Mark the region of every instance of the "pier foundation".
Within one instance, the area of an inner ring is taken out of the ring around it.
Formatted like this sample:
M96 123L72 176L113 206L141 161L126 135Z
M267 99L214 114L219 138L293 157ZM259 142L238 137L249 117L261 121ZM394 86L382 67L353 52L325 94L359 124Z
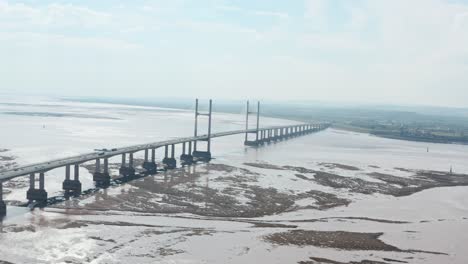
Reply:
M109 174L108 173L98 172L94 172L93 175L93 181L94 181L99 185L109 185L110 183L111 178Z
M182 154L180 157L181 163L184 165L188 165L193 163L194 161L194 157L192 155L186 154Z
M3 182L0 181L0 217L5 216L6 214L6 205L3 199Z
M164 164L166 169L175 169L177 166L177 162L175 158L174 158L167 157L163 159L163 164Z
M121 167L119 170L119 172L122 176L127 177L131 177L135 176L135 169L132 167Z
M157 173L157 164L155 162L151 161L145 161L142 166L146 171L146 173L151 174L153 174ZM133 169L133 174L135 173Z
M244 145L247 146L259 146L259 142L257 141L244 141Z
M65 180L62 185L64 191L68 193L73 193L77 194L81 193L82 187L82 185L80 181L76 180L72 180L68 179L70 180Z
M211 152L207 151L194 151L192 154L195 160L200 161L210 161L212 159Z
M5 216L6 214L6 205L4 201L2 200L0 200L0 217Z

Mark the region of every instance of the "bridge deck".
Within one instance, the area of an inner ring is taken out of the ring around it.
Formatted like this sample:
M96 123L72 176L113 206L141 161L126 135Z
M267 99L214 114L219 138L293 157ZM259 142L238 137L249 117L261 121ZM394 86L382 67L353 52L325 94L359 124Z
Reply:
M35 164L28 165L8 170L0 171L0 181L5 181L32 173L45 172L53 169L70 165L78 164L97 159L108 158L127 153L133 153L147 149L159 148L167 145L178 144L199 140L205 140L209 137L206 135L202 135L197 137L187 137L151 143L130 146L119 148L114 151L106 151L102 155L103 151L94 152L71 157L63 158ZM227 136L249 132L256 132L256 129L250 129L248 130L239 130L215 133L210 134L212 138ZM299 126L308 124L299 124L301 125L281 126L260 128L259 131L274 129L286 128Z

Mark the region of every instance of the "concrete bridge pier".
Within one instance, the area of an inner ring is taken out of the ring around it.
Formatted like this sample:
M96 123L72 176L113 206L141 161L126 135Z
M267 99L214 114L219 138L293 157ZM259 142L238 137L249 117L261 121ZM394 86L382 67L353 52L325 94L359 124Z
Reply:
M258 141L258 145L262 145L264 142L264 130L260 130L259 133L259 137L257 141Z
M157 171L157 166L155 160L155 148L151 149L151 162L149 159L149 149L145 149L145 159L142 166L146 171L146 173L151 174L155 174Z
M182 165L188 165L193 163L194 161L194 159L191 153L192 153L192 142L190 141L188 142L186 142L182 143L182 153L180 157L180 158ZM186 146L188 143L188 154L186 151Z
M121 166L119 170L120 175L124 176L125 177L134 177L135 175L135 169L133 165L134 161L133 160L133 153L129 153L129 161L127 166L126 161L126 153L123 153L122 155L122 159Z
M6 205L3 199L3 183L4 182L0 181L0 218L6 215Z
M43 171L39 175L39 189L35 189L35 174L33 173L30 174L30 187L28 191L27 192L27 198L30 202L34 201L41 202L46 202L48 194L45 190L45 176Z
M110 180L111 180L109 173L108 166L108 158L104 158L103 167L103 172L101 172L101 165L99 157L98 159L96 159L95 171L93 174L93 181L95 181L97 185L100 185L105 186L110 184Z
M165 156L163 160L163 164L165 165L165 169L174 169L177 167L177 163L175 157L175 146L173 143L171 146L171 157L168 157L168 145L165 146Z
M270 143L271 139L271 129L269 129L265 131L266 135L265 140L264 139L265 143Z
M74 179L71 179L70 174L72 173L70 172L71 168L68 164L65 169L66 173L66 177L62 185L63 189L64 190L66 194L73 193L73 194L77 194L81 193L82 188L82 184L79 180L79 164L75 164L74 167Z

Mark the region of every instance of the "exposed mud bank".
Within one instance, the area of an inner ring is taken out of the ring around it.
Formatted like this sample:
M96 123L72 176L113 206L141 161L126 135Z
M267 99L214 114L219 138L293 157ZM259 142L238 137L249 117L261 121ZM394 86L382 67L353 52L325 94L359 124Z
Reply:
M301 264L391 264L387 262L375 261L369 260L365 260L357 262L358 261L346 262L342 262L334 261L329 259L321 258L317 258L311 257L309 261L302 261L298 263ZM409 263L407 262L402 262L405 263Z
M289 170L295 172L302 173L295 176L301 179L315 182L321 185L341 189L347 189L351 192L366 194L378 193L395 196L407 196L427 189L439 187L462 186L468 186L468 175L462 174L454 174L446 172L417 170L403 170L414 174L409 177L403 177L375 172L367 173L367 175L381 182L368 181L355 177L346 177L333 173L320 170L308 169L303 167L287 166L280 166L262 163L243 163L246 165L259 168L278 170ZM309 178L303 174L313 175Z
M387 244L380 240L379 237L383 235L383 233L364 233L341 231L325 231L303 230L293 230L285 232L277 233L265 236L264 239L270 243L283 246L287 246L291 245L303 247L308 246L312 246L324 248L331 248L354 251L355 250L378 251L382 251L405 252L410 253L419 252L433 254L441 254L445 255L445 253L416 250L403 250L395 246Z
M152 213L190 213L205 216L228 217L256 217L303 209L311 209L324 210L339 206L347 205L352 201L340 198L333 194L315 190L304 192L285 192L269 187L263 187L258 184L259 178L265 176L247 169L221 164L210 163L180 168L126 183L131 186L115 195L107 195L107 190L95 195L94 201L87 201L85 205L69 205L57 204L56 207L81 207L89 209L102 209L132 211ZM308 205L297 206L296 201L309 198L315 202ZM92 172L94 169L94 163L84 166Z
M385 251L403 251L396 247L383 242L378 238L384 233L362 233L339 231L323 231L301 230L294 230L286 232L276 233L265 237L266 240L274 244L281 245L310 246L341 249L344 250L362 250Z
M336 163L319 163L319 165L325 167L329 169L333 169L338 168L338 169L354 171L359 171L360 169L354 166L347 165Z

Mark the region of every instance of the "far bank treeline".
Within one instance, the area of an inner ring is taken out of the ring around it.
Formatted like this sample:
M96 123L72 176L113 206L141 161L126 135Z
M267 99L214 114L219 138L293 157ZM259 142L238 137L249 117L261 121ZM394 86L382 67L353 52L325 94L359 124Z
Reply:
M262 115L272 117L289 119L306 122L318 121L332 123L333 127L348 130L373 134L377 136L406 140L442 143L455 143L468 144L468 109L462 108L429 107L417 106L365 105L335 104L312 102L276 102L262 101ZM68 98L63 100L72 101L107 103L162 107L184 109L193 109L193 99L174 99L160 98L156 99L100 98ZM235 100L214 100L214 112L223 112L241 114L245 111L245 101Z

